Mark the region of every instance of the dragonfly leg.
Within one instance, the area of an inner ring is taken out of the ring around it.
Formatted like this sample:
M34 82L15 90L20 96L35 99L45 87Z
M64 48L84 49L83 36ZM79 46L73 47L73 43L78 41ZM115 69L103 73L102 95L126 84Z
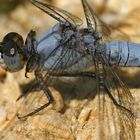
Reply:
M34 82L31 86L30 84L30 87L25 90L16 100L17 101L18 101L25 96L26 96L31 92L39 91L40 90L39 83L37 81L35 84Z
M115 105L121 109L125 110L126 111L130 114L132 115L130 116L134 116L133 112L127 108L122 105L119 104L115 99L111 93L107 86L104 85L104 88L106 92L112 101L113 101L114 105Z
M35 75L36 81L30 85L30 87L25 90L17 99L16 101L18 101L25 96L26 96L31 92L40 91L41 89L40 82L41 84L41 75L37 72L39 71L35 71Z
M48 102L40 107L31 112L24 116L19 116L19 114L17 114L18 119L21 119L26 118L35 114L42 110L51 104L53 100L52 94L51 93L47 86L46 85L43 89L44 92L48 99Z
M96 74L92 72L64 72L62 73L53 73L49 74L52 76L61 77L85 77L96 78Z

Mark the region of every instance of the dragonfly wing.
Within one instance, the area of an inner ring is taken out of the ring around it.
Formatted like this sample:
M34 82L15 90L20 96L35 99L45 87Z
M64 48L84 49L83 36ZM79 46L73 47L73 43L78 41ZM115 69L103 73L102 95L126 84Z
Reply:
M94 12L87 2L86 0L81 0L83 7L87 23L88 28L91 28L95 31L99 33L107 36L110 35L111 31L110 33L110 30L103 21L98 18L98 17Z
M101 95L100 93L98 96L100 96L99 100L100 106L101 106L99 111L100 113L100 119L102 124L101 129L102 130L101 132L105 135L107 135L107 139L117 139L134 140L135 138L135 126L134 107L134 102L133 97L130 91L120 79L114 69L109 66L102 55L100 55L100 59L103 66L104 80L104 90ZM105 126L107 126L102 128L103 124Z
M79 18L66 11L59 8L53 6L47 3L43 3L36 0L30 0L31 3L43 11L57 20L62 23L66 23L64 22L70 23L68 24L74 26L72 27L80 26L82 24L82 20Z
M106 42L112 41L113 40L117 40L130 41L130 39L126 34L119 30L107 25L100 19L89 5L86 0L81 0L83 7L87 23L88 28L93 30L97 35L98 36L100 37L100 41L102 44Z

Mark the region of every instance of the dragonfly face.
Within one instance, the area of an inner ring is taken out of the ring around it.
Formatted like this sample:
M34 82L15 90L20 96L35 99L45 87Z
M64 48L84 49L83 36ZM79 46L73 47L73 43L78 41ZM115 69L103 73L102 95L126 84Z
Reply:
M11 32L7 34L3 39L3 40L0 45L1 58L1 62L4 62L0 64L3 67L7 70L11 72L15 72L18 71L23 68L23 67L25 63L25 58L24 51L23 47L24 47L23 43L23 38L18 34L14 32Z

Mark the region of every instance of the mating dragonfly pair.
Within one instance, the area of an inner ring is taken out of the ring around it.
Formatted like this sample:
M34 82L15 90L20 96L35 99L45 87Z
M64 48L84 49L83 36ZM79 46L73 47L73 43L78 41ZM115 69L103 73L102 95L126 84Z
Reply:
M22 116L17 115L20 118L25 118L33 115L42 110L48 106L53 102L53 98L48 86L52 82L54 77L88 77L96 80L96 88L97 94L99 98L99 108L101 127L105 127L103 125L104 120L102 116L107 109L105 104L106 96L110 98L112 104L118 112L118 116L119 124L115 127L118 127L118 134L117 139L135 139L135 134L134 130L135 120L133 107L133 98L129 90L120 79L114 70L114 66L122 67L129 66L140 66L140 54L139 56L140 45L135 43L131 43L127 41L116 40L118 35L122 36L122 39L126 38L121 34L117 34L115 38L115 36L111 36L112 30L111 28L108 28L106 24L100 20L89 5L86 0L81 0L85 15L86 19L87 27L83 28L81 27L82 21L77 17L61 9L55 7L49 4L47 4L34 0L30 0L31 3L49 15L56 19L59 23L50 29L37 39L36 36L36 32L32 30L30 31L24 44L22 37L18 34L14 32L8 33L0 44L1 60L1 66L5 68L9 71L15 72L21 70L26 64L26 69L25 76L28 77L28 73L34 72L36 80L32 88L40 90L43 90L48 99L47 103L31 112ZM88 71L84 70L94 66L95 71ZM27 96L28 92L20 96L18 100L24 96ZM109 128L108 132L111 133L111 128ZM99 132L105 133L103 129ZM110 80L110 77L113 77L113 81Z

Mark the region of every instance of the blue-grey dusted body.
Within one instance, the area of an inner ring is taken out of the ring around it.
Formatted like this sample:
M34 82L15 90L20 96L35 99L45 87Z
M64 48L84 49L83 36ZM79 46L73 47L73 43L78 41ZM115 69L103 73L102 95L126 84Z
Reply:
M114 41L113 43L113 41L109 43L106 43L104 47L105 55L106 59L110 65L118 65L124 67L128 66L129 67L136 67L140 66L140 44L136 43L127 42L119 41Z
M60 27L59 24L57 24L52 28L51 28L45 32L39 37L38 36L37 43L37 50L40 55L42 58L42 59L46 59L53 50L59 45L62 38L61 37Z
M107 61L110 65L118 65L122 67L130 66L131 67L135 67L140 66L140 44L133 43L129 42L117 41L113 41L106 44L102 46L101 45L99 51L103 54ZM54 53L50 53L54 50L59 46L61 41L62 41L62 35L61 28L60 24L56 24L53 28L50 29L46 32L41 35L37 40L37 50L42 59L42 64L43 68L47 70L48 69L52 67L59 58L61 55L62 47L58 47L60 48ZM80 38L82 43L80 45L81 48L85 48L92 49L93 51L93 58L95 54L94 52L95 50L94 42L95 40L93 36L91 35L83 35L79 29L76 33L77 38ZM65 58L65 59L60 60L63 61L65 65L65 62L69 60L68 64L67 62L67 67L70 67L75 65L75 61L74 63L72 58L71 60L69 55L68 57L66 53ZM69 31L65 36L67 39L70 38L73 33L70 29ZM81 59L78 60L81 61L81 66L84 60L86 64L86 62L88 58ZM57 65L56 69L63 68L62 62L61 65ZM81 55L77 52L75 52L76 54L75 58ZM73 41L78 41L76 40L70 40ZM51 55L49 57L49 53ZM84 45L84 46L81 45L85 44Z
M72 49L68 49L68 50L69 53L66 53L63 59L62 49L67 49L67 47L71 47L69 46L67 46L63 47L63 45L59 47L58 47L62 42L62 44L66 42L67 42L68 38L69 40L73 34L75 34L72 30L68 30L65 34L64 38L62 38L61 26L60 24L56 24L55 26L46 32L41 35L37 40L37 51L39 54L42 60L42 66L44 70L47 70L54 66L55 62L56 64L59 59L60 61L60 57L62 57L61 59L61 63L56 66L55 65L55 69L62 69L68 67L70 67L76 64L77 59L78 57L80 62L81 60L81 54L79 52L75 51ZM74 38L71 41L71 43L76 43L78 39ZM76 36L78 36L78 38L82 36L82 34L80 34L77 32L76 31ZM88 42L93 43L93 42L90 37L90 39L88 39ZM74 55L71 57L70 58L70 52L72 55L72 50ZM57 48L57 51L53 51L56 49ZM91 35L92 39L94 38ZM85 40L86 39L82 40L85 41ZM82 45L81 48L83 47ZM81 65L83 68L82 64ZM75 56L75 60L74 58ZM76 46L75 47L76 49Z

